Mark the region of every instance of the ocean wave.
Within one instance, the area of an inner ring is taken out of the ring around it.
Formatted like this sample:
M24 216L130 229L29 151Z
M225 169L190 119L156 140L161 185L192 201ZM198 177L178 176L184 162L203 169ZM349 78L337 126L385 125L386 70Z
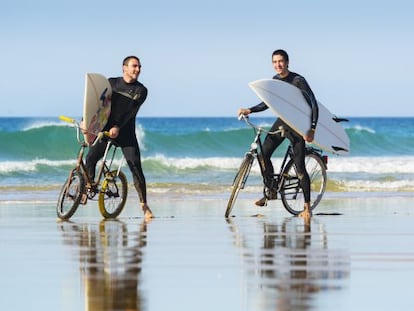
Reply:
M365 126L364 126L357 124L358 125L350 126L351 127L345 126L346 131L352 134L352 132L357 132L362 133L366 132L371 134L375 134L376 132L375 130L369 127Z
M143 156L152 157L162 153L167 157L183 158L240 157L248 150L254 137L254 131L243 124L228 118L206 119L188 118L178 119L170 118L144 119L137 122L136 133ZM70 125L60 122L56 119L36 119L9 121L9 126L3 124L0 130L0 160L28 160L34 158L44 158L54 160L66 160L76 156L78 146L75 129ZM407 121L393 120L393 122L386 120L374 121L370 120L364 122L357 120L346 126L346 131L350 139L351 148L350 157L370 156L389 156L414 155L414 126ZM256 123L262 126L271 126L273 119L257 119ZM283 156L287 142L275 151L275 156Z
M54 127L73 127L73 126L67 123L63 123L58 121L33 121L32 123L28 124L22 128L23 133L24 132L27 132L36 129L40 129L44 128L46 129Z

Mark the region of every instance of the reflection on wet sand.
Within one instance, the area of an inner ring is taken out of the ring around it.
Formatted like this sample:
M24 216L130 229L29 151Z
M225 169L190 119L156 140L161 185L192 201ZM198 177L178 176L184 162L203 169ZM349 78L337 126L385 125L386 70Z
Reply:
M230 229L234 235L234 243L240 249L246 269L246 292L251 305L266 305L265 310L309 310L313 308L312 301L323 292L339 290L344 287L344 280L349 278L350 268L350 257L348 253L342 250L328 249L328 236L323 225L313 218L308 221L296 217L286 218L280 223L261 219L258 233L248 226L251 222L246 224L238 223L234 220L229 220Z
M85 303L85 310L93 311L118 310L139 311L144 309L142 296L139 289L139 276L141 271L142 255L142 250L146 245L146 223L142 223L140 227L136 224L128 227L124 222L114 220L102 221L98 224L80 224L65 222L60 224L63 235L64 243L72 247L74 253L79 259L82 282L84 287Z

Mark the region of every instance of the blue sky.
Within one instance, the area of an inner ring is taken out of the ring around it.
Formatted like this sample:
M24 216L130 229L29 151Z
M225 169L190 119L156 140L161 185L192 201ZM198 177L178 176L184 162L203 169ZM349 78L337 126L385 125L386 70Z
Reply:
M126 55L135 54L140 57L143 65L140 81L148 87L150 95L139 113L143 116L234 116L239 107L248 107L260 102L248 85L249 81L272 77L274 73L271 63L271 52L279 47L287 50L290 56L290 69L305 76L317 98L338 116L414 116L414 80L411 75L414 70L414 25L412 1L352 0L338 2L317 0L280 1L276 0L262 1L218 0L136 1L79 0L64 1L48 0L30 1L14 0L0 5L0 27L1 49L0 66L1 116L55 116L59 115L80 116L83 104L84 76L85 72L98 72L108 77L121 75L121 61Z

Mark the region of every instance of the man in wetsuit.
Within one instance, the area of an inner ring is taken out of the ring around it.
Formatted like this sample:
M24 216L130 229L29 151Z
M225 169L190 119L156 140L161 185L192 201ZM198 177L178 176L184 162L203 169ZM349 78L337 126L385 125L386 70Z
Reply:
M114 139L122 149L125 158L133 176L134 185L138 193L142 210L146 219L150 219L153 215L147 203L146 183L141 164L140 150L135 132L136 115L139 109L144 102L147 96L147 89L142 83L138 82L138 77L141 71L141 64L139 58L135 56L128 56L122 62L123 76L115 78L108 78L112 88L111 111L107 124L103 130L109 132L110 138ZM95 174L96 163L102 158L106 146L105 142L102 141L91 147L86 158L86 167L89 175L93 178Z
M289 139L293 147L294 155L294 159L304 196L304 209L298 216L308 218L311 216L310 201L310 180L305 165L305 142L311 142L313 141L318 119L318 107L316 99L305 78L298 74L290 71L288 67L289 63L289 58L287 52L283 50L277 50L272 53L272 60L273 66L277 74L272 78L281 80L296 86L301 90L306 100L311 108L311 126L307 132L303 137L298 134L292 129L282 120L279 117L272 126L271 131L277 131L281 125L285 130L285 137L281 137L281 134L267 135L263 144L263 154L266 164L270 171L266 173L271 177L274 173L273 166L271 160L271 156L278 146L282 143L286 136ZM240 108L237 115L245 115L266 110L269 107L263 102L250 108ZM254 203L259 206L264 206L266 202L265 197Z

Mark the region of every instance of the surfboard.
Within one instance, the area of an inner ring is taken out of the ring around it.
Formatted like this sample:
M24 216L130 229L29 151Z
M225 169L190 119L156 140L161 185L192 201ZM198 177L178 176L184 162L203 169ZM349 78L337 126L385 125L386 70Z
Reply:
M108 120L111 110L111 102L112 88L107 78L101 74L93 73L86 73L85 78L84 104L83 109L83 128L86 132L85 137L87 144L92 144L97 135L105 126Z
M249 83L249 85L262 101L280 117L285 122L300 135L304 135L311 127L311 109L300 89L293 85L283 81L274 79L264 79L255 81ZM350 148L349 138L340 122L344 120L336 117L322 104L318 101L319 115L314 140L312 143L324 150L331 153L341 155L345 155L349 152Z

